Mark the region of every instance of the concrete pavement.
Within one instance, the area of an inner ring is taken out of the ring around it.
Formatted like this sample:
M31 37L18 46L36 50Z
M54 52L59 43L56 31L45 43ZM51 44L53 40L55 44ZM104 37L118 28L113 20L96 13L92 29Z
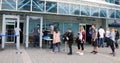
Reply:
M27 49L26 50L23 46L20 51L23 53L21 54L16 54L17 51L16 50L14 46L13 48L11 44L11 47L7 47L5 50L1 51L0 52L0 63L120 63L120 49L117 49L116 52L116 56L114 57L108 53L110 53L111 52L110 48L99 48L99 53L95 55L90 53L92 51L92 47L87 45L85 47L85 54L82 56L79 55L75 52L77 51L77 47L75 46L73 46L73 55L69 56L66 54L68 53L63 50L64 48L63 46L61 49L61 53L54 53L54 54L50 52L50 49L46 49L34 48L32 47Z

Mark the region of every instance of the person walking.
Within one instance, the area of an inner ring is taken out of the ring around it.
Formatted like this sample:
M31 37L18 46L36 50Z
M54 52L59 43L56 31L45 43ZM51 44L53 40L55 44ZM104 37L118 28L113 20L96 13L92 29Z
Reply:
M110 32L109 28L107 28L105 34L106 43L106 47L109 47L109 41L108 43L110 36Z
M103 28L102 27L101 25L98 31L99 35L98 46L99 47L104 47L104 36L105 32Z
M110 34L109 44L112 51L113 52L109 54L113 54L111 55L115 56L115 49L114 45L115 41L115 30L116 29L112 28Z
M93 51L90 53L97 54L98 52L98 45L97 38L98 32L95 26L96 25L92 25L92 39Z
M81 25L80 30L78 33L79 36L77 44L78 48L78 52L76 52L80 54L78 55L84 55L84 43L86 39L86 33L83 26L82 27ZM81 49L80 51L80 47L81 45Z
M117 29L115 29L115 46L118 50L119 47L118 42L119 37L119 33Z
M68 28L67 37L68 44L69 48L69 52L68 55L72 55L72 50L73 38L73 33L71 28Z
M33 30L32 32L34 37L34 47L38 46L39 44L38 45L39 41L40 29L40 25L38 23L37 25Z
M59 47L58 48L58 52L60 52L60 41L61 43L60 38L60 31L59 33L58 29L55 28L53 34L53 44L52 42L53 46L52 51L54 54L55 50L55 46Z

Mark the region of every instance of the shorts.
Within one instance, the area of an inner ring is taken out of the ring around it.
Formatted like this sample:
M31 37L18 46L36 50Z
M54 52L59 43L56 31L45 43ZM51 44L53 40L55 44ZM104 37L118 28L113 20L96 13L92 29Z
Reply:
M97 38L94 42L92 39L92 44L94 47L98 46Z

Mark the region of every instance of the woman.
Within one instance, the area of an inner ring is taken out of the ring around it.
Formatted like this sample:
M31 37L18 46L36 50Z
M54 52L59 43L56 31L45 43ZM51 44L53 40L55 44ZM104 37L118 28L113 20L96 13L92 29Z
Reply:
M115 30L116 29L112 28L110 34L109 44L111 48L112 52L113 53L109 53L112 54L114 57L115 55L115 49L114 45L115 41Z
M58 48L58 52L60 52L60 32L56 29L54 29L53 36L53 44L52 42L53 46L52 51L54 54L55 50L55 46L59 47Z
M86 37L86 33L83 26L81 26L80 29L79 33L78 31L79 37L77 44L78 48L78 52L76 52L80 54L78 55L84 55L84 44ZM81 45L81 49L80 51L80 47Z

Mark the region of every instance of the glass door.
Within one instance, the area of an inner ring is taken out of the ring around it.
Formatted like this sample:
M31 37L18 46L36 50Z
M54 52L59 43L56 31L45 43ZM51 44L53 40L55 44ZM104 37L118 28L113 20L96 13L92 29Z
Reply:
M14 32L15 22L7 22L6 25L6 43L14 43L15 41L15 35L14 37L15 33Z

